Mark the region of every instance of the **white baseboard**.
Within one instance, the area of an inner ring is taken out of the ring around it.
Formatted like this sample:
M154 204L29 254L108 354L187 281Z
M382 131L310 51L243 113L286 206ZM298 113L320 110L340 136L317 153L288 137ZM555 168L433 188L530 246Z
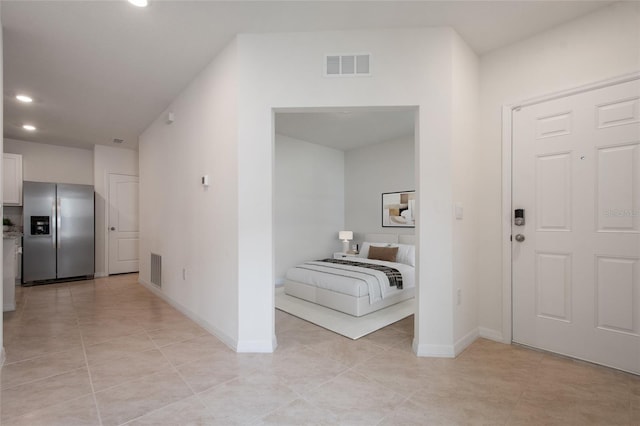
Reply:
M480 337L495 341L502 343L510 343L508 342L504 342L502 332L492 329L484 327L479 327L478 329L479 337Z
M479 337L479 331L476 327L460 339L454 344L454 351L456 357L461 353L471 344Z
M16 307L15 303L11 304L4 304L3 307L3 312L14 311L15 311Z
M106 277L109 275L105 272L95 272L94 274L94 278L101 278Z
M169 297L157 287L139 278L138 282L159 297L168 303L173 307L193 321L213 335L233 350L238 352L242 352L238 348L240 343L203 319L179 303ZM273 343L269 342L269 346Z
M414 338L412 345L414 354L419 357L431 357L450 358L454 358L459 354L478 338L479 334L478 329L473 329L468 333L452 345L445 345L423 344L418 345L416 340Z
M0 351L0 366L1 368L4 364L6 359L6 355L4 347L2 347Z
M414 354L419 357L425 357L448 358L454 358L455 356L454 345L443 345L421 344L419 346L414 338L412 345Z
M238 342L236 351L239 353L270 353L274 352L275 348L275 343L272 338L272 340L239 340Z

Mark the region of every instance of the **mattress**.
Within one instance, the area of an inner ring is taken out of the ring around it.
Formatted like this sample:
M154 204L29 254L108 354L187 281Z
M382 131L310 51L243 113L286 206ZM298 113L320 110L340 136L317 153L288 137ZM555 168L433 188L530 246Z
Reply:
M393 305L414 297L415 293L415 287L409 288L396 293L392 296L386 298L373 304L369 303L368 296L360 297L351 296L331 291L301 283L285 280L284 289L287 295L295 297L338 311L354 316L359 317Z
M354 261L392 267L402 274L402 289L390 286L388 280L383 272L346 265L325 264L317 261L307 262L290 269L286 274L285 287L285 293L315 303L356 316L360 316L413 297L415 284L415 268L405 264L356 257Z

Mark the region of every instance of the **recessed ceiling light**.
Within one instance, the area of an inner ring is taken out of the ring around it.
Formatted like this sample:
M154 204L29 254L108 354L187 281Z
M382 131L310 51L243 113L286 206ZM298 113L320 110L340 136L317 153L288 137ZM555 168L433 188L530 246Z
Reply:
M16 97L16 99L22 102L26 103L30 103L34 100L32 98L26 95L22 94L18 94Z
M148 0L128 0L128 2L135 6L140 7L147 7L148 5Z
M25 124L22 126L24 130L31 131L35 131L36 129L36 127L32 125L28 124Z

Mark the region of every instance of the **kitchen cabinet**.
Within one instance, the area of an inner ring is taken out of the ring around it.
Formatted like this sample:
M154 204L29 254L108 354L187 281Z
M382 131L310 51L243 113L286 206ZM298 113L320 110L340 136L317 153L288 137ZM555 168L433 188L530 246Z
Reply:
M22 206L22 187L23 183L22 160L22 155L17 154L3 153L3 204L7 206Z
M16 239L11 237L4 237L3 240L3 311L6 312L15 310L15 269L14 271L16 254Z

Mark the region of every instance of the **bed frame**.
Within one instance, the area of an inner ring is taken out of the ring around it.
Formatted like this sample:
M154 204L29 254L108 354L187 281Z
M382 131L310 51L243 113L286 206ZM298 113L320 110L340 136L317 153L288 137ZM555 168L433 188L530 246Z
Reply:
M285 293L292 296L354 316L359 317L414 297L415 293L415 287L406 289L399 293L375 303L370 304L368 295L361 297L357 297L339 293L313 286L303 283L286 279L284 283ZM410 235L384 234L365 234L365 241L377 243L391 243L414 244L416 236Z
M415 235L395 234L365 234L363 241L369 242L380 243L395 243L404 244L415 245Z

